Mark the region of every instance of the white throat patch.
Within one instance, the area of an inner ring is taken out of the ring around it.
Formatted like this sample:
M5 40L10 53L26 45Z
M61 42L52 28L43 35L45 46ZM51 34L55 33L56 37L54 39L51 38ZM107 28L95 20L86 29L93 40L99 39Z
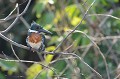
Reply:
M38 31L29 29L28 32L31 32L38 33Z

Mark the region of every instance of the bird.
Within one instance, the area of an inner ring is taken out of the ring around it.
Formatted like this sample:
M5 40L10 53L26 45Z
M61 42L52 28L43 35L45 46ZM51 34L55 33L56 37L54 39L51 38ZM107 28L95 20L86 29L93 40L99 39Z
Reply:
M43 29L43 27L35 22L34 20L31 24L31 26L28 31L28 34L26 35L28 35L26 39L27 46L30 47L30 51L32 49L34 49L38 51L44 51L45 49L45 41L46 37L45 39L45 34L52 34L50 31Z

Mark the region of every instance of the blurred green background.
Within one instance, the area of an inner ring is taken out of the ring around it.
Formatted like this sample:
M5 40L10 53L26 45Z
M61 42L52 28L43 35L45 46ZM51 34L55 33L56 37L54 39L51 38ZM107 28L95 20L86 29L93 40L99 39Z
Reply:
M0 79L56 79L57 75L62 78L75 79L99 79L90 69L79 60L70 56L64 55L66 56L59 56L47 55L43 61L40 60L38 55L36 54L38 53L31 53L30 51L14 46L13 47L16 53L21 60L36 61L50 67L51 68L46 68L43 66L39 64L28 63L6 62L1 60L0 63ZM80 22L83 17L83 16L90 5L93 1L94 0L32 0L32 1L27 11L23 17L25 23L26 22L29 26L33 20L34 21L41 25L46 29L52 32L53 33L50 37L46 35L47 40L46 41L46 51L50 52L51 50L52 52L61 41L69 32L71 30ZM111 39L105 39L99 40L102 38L100 37L113 36L119 36L120 32L120 21L117 19L105 16L95 15L91 15L94 14L109 14L115 16L119 18L120 16L120 0L96 0L95 4L92 7L89 11L88 14L81 24L77 29L85 33L94 38L94 40L98 45L105 57L106 58L109 69L110 77L112 79L117 75L116 70L120 60L120 43L119 39L116 39L111 37ZM58 52L63 52L74 53L83 58L86 63L87 63L102 75L104 79L107 79L107 75L104 62L103 63L103 59L97 50L94 46L89 39L82 34L78 32L75 32L69 36L67 39L57 51ZM11 35L11 39L16 42L21 44L26 45L27 30L31 27L26 27L26 25L20 20L19 20L10 31L4 34L6 37L10 38L10 34ZM22 12L27 4L28 0L0 0L0 17L1 19L6 17L14 8L17 2L19 4L20 12ZM13 53L9 42L7 42L1 38L0 39L0 56L1 58L10 59L16 59L16 58ZM4 22L0 22L0 31L4 30L5 29L12 23L15 18L16 10L12 15L10 19L10 20ZM54 64L50 62L55 61ZM69 58L70 59L65 59L65 58Z

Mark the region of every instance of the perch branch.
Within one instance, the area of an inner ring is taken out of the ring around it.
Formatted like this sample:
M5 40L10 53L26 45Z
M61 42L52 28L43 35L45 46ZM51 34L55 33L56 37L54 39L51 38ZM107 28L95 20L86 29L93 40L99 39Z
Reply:
M15 7L11 12L10 12L8 16L7 15L4 19L0 19L0 22L7 21L15 10L17 9L18 5L17 3Z
M6 29L2 31L0 31L0 33L4 33L9 31L15 24L19 19L21 16L25 14L30 4L31 0L29 0L25 8L22 13L18 14L19 12L17 9L17 13L18 15L17 16L10 26ZM18 6L17 8L19 8Z

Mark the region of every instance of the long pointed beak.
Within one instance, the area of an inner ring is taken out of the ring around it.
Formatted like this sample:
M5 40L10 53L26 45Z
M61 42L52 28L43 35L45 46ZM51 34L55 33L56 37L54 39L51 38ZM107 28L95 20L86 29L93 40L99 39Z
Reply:
M39 33L42 32L48 34L53 34L51 32L44 29L40 29L39 32Z

